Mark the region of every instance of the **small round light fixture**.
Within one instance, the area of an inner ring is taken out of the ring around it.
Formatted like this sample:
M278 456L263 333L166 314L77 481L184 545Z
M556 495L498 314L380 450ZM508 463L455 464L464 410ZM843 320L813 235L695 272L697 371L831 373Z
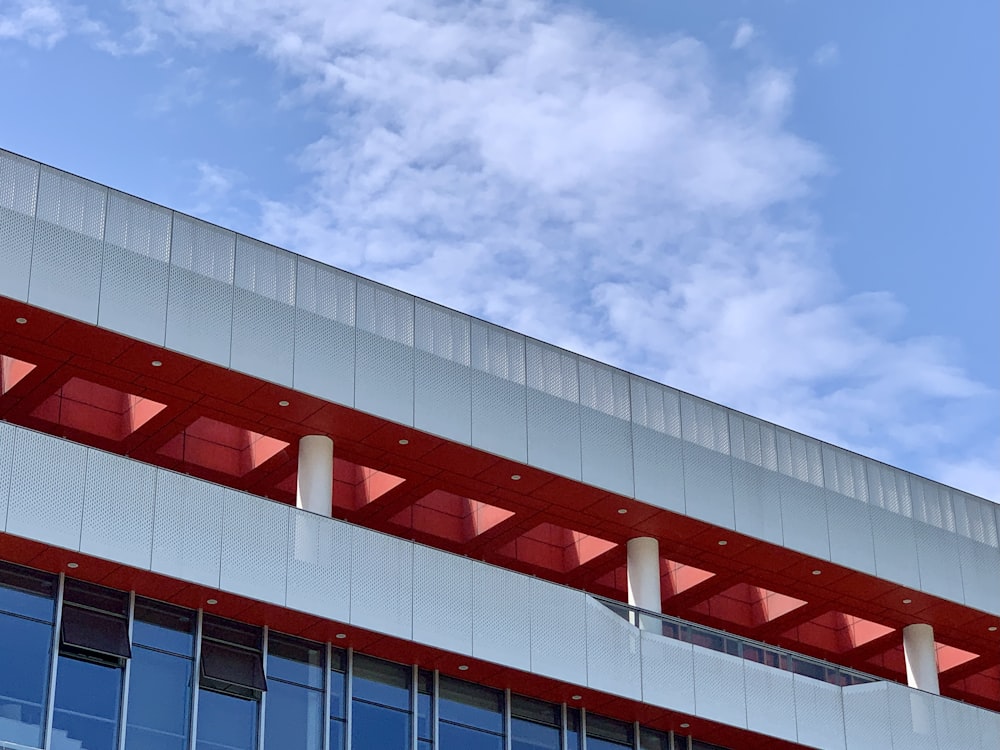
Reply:
M908 605L912 603L912 599L908 598L905 598L901 600L904 605Z
M822 574L822 571L818 569L815 569L811 571L811 572L813 576L818 576Z
M75 562L68 562L67 564L67 568L72 569L77 569L79 566L79 564Z
M728 543L728 541L726 540L719 540L718 542L718 546L726 546Z
M579 695L572 695L571 698L572 700L577 701L581 700L583 696Z
M625 508L619 508L617 511L618 514L623 515L627 514L628 510Z
M520 481L521 479L521 475L517 474L513 474L509 477L514 481Z
M408 445L409 444L409 440L404 438L398 440L398 444L402 446Z
M686 722L680 724L679 727L683 729L686 729L690 727L690 724Z
M988 629L989 632L996 632L998 629L999 628L995 625L991 626L989 626Z
M154 367L161 367L162 365L162 361L158 360L152 360L150 364Z
M344 639L347 637L346 633L337 633L335 636L336 639Z
M23 317L17 317L15 320L16 324L23 325L27 323L27 319Z
M278 406L281 407L285 407L289 406L289 401L285 400L282 400L278 401Z
M214 598L210 598L205 602L209 605L216 605L218 602L218 600Z
M464 664L458 666L458 670L461 671L467 671L469 670L469 666Z

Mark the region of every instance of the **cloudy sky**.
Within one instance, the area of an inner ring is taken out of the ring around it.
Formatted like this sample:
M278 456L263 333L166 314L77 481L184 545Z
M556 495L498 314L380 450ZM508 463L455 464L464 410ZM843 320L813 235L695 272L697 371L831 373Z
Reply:
M604 2L373 0L134 0L118 1L0 0L0 146L202 217L978 494L1000 498L1000 5L916 0L848 3L631 0Z

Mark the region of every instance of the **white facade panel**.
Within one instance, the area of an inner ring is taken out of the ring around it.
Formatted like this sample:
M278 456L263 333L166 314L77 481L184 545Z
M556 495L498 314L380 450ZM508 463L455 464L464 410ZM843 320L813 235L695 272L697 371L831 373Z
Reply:
M101 279L101 260L105 223L107 189L85 180L42 166L38 190L37 215L31 260L31 271L28 300L32 304L90 323L96 323Z
M532 465L578 481L581 477L581 449L578 356L532 340L526 342L527 410L527 438L528 460Z
M1000 746L1000 715L992 714L998 718L997 731L991 736L981 732L977 715L985 712L968 704L946 699L931 700L934 713L934 724L937 734L939 747L943 750L954 748L967 748L971 750L990 750Z
M372 282L359 280L357 284L357 319L355 402L357 408L400 424L413 425L414 351L414 299L408 295Z
M680 394L676 391L632 375L630 381L635 497L644 502L679 513L685 513L684 465L681 432Z
M693 645L661 636L648 631L641 631L642 665L642 693L644 702L684 713L693 714L695 709L694 667Z
M288 554L277 541L287 539L290 507L276 502L266 501L237 491L219 488L224 497L223 526L220 573L220 587L257 600L284 605Z
M780 545L783 540L781 515L780 482L776 473L776 453L774 431L754 420L734 414L729 417L736 529L742 533Z
M0 533L6 529L8 510L8 502L12 477L13 455L17 429L12 425L6 422L0 421Z
M294 256L280 249L239 235L236 242L231 353L231 367L273 383L291 386L293 378L293 354L295 339L295 292L296 264Z
M353 527L351 537L351 624L378 632L408 639L412 638L413 618L413 544L400 539L359 527Z
M1000 747L1000 714L995 712L980 710L976 710L978 729L980 740L981 750L995 750L995 748ZM973 717L969 716L970 724ZM958 744L953 747L961 747Z
M682 448L686 511L688 515L725 528L734 529L735 520L728 420L724 409L709 402L683 394L680 398L683 444Z
M957 539L961 568L961 578L964 594L965 605L987 612L1000 613L1000 560L996 548L959 536L953 538L953 545ZM963 600L955 595L957 601Z
M38 193L39 167L37 163L0 150L0 266L5 270L0 276L0 295L23 301L27 301L35 221L36 201Z
M889 717L893 747L897 749L916 750L938 750L938 732L936 728L936 715L934 705L942 700L925 692L908 688L895 684L887 684L887 693L889 709ZM944 748L955 747L948 741Z
M92 449L88 457L80 551L142 569L150 569L157 472L155 467Z
M310 512L291 508L288 528L286 606L300 611L343 622L350 622L350 597L352 554L351 543L352 526Z
M415 300L415 343L414 426L419 429L466 445L470 444L472 427L471 334L470 322L467 317L428 302Z
M639 700L642 696L640 630L593 598L586 597L586 624L587 646L586 651L587 673L587 685L594 689Z
M759 733L796 742L797 735L793 679L793 673L743 660L747 723L748 729Z
M850 686L842 688L844 712L844 721L847 750L893 750L891 730L888 719L889 709L886 683L875 683Z
M829 559L831 553L824 481L822 446L818 442L783 429L776 429L777 468L780 475L779 489L781 500L784 546L821 559Z
M538 579L532 579L531 632L531 671L537 674L581 685L587 684L587 669L586 596L583 592L566 589Z
M472 654L477 658L527 671L531 669L531 641L532 579L512 571L485 564L473 564L473 629Z
M874 542L876 573L878 577L920 590L920 580L915 537L914 522L909 518L872 505L868 508Z
M799 675L793 675L794 704L797 734L797 741L802 744L827 750L843 750L846 746L841 688L837 686Z
M219 587L224 503L222 488L190 477L159 469L157 476L152 558L152 570L160 573L214 588Z
M630 383L627 374L604 365L583 358L579 359L582 470L582 481L627 497L634 496L632 433L631 426Z
M849 568L874 575L875 571L874 545L867 503L827 490L827 510L831 561Z
M417 544L413 549L413 640L442 648L450 652L471 655L473 648L473 565L470 559L457 556Z
M471 435L472 445L483 450L521 462L527 462L526 389L526 369L525 337L474 319L471 323L472 390L471 401Z
M70 550L79 550L88 452L84 446L26 430L18 430L15 441L6 529L8 533L44 542Z
M165 343L172 214L169 210L111 190L109 197L103 256L98 323L103 327L161 346Z
M693 652L696 714L700 717L737 727L747 728L747 709L744 683L743 660L737 657L695 646Z
M294 372L293 379L295 389L347 406L354 406L356 324L356 277L304 258L297 259L295 315Z

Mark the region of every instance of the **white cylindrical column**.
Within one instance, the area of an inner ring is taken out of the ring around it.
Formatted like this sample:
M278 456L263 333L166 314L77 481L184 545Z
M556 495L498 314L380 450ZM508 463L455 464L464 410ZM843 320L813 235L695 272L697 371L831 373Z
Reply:
M333 477L333 442L329 437L321 435L309 435L301 438L299 442L299 457L298 464L296 506L300 509L330 517L332 509Z
M658 613L662 611L660 577L659 540L649 537L640 537L629 540L627 544L627 578L628 600L630 605ZM640 616L638 624L641 629L659 629L659 621L654 618Z
M903 644L908 686L935 694L940 694L936 651L932 626L925 624L913 624L903 628Z

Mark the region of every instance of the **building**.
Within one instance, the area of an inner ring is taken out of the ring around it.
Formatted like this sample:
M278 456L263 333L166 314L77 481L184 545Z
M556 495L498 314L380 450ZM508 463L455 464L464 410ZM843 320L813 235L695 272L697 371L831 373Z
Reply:
M995 504L6 152L0 156L0 747L57 750L340 750L580 750L820 747L845 749L1000 748L1000 555Z

